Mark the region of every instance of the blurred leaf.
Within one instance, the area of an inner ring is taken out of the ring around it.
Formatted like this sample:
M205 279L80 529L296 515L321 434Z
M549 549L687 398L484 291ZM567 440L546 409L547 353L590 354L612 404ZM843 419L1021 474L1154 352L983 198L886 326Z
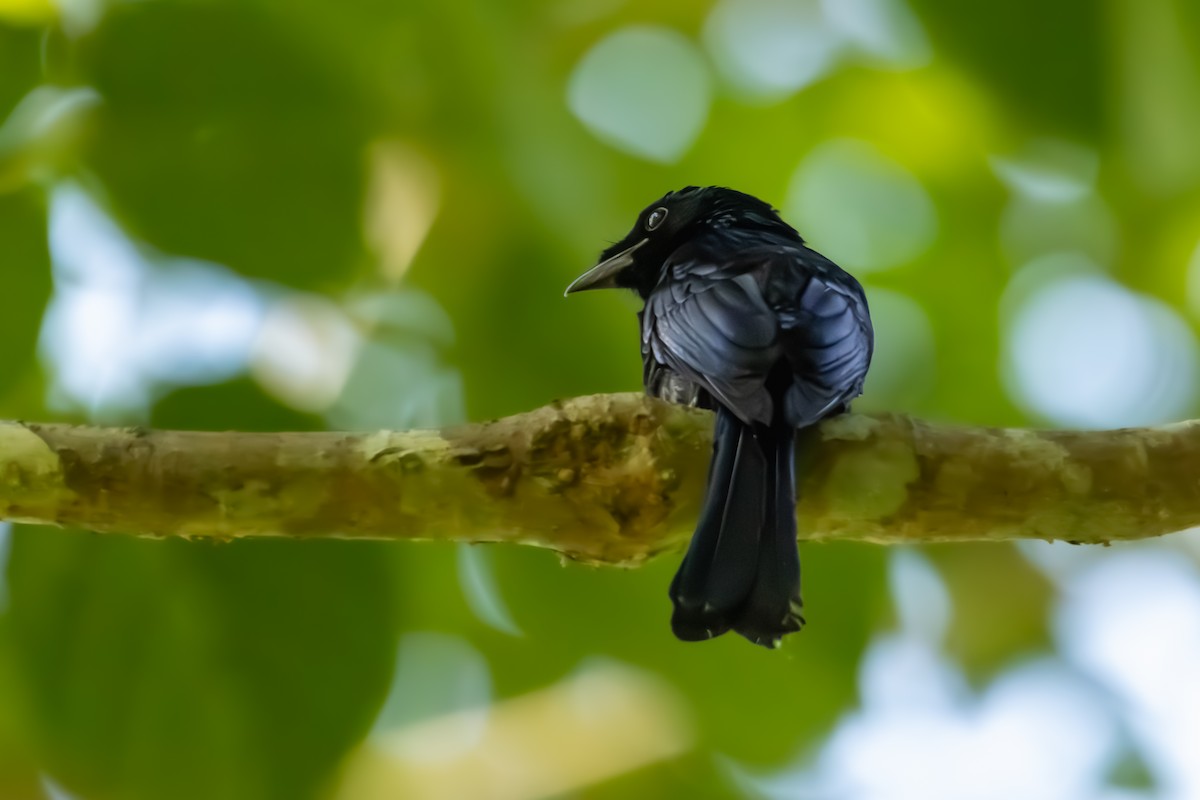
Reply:
M50 293L50 270L44 207L35 195L26 192L14 194L0 194L0 295L3 299L3 309L0 315L0 398L20 381L33 360L41 318Z
M1110 786L1133 790L1138 790L1149 793L1158 788L1153 773L1147 764L1145 757L1138 747L1129 742L1114 762L1107 777L1107 782Z
M41 34L38 30L12 28L0 21L0 121L4 118L24 95L39 82L41 71L40 44Z
M215 260L248 275L270 277L290 285L329 285L359 266L361 251L359 213L362 202L362 153L367 134L351 92L251 6L218 4L119 6L80 52L83 70L105 99L89 161L113 196L114 206L136 235L169 252Z
M0 0L0 19L17 24L34 25L45 24L51 22L57 14L55 4L49 0Z
M507 695L553 681L587 655L603 655L641 666L668 679L684 692L698 717L702 745L755 765L778 763L796 754L802 745L824 732L857 695L857 660L886 609L885 553L881 548L840 544L802 546L808 627L774 652L754 646L732 633L707 643L679 643L670 633L667 588L680 556L672 554L634 571L603 570L576 565L558 568L543 554L514 549L496 550L501 588L517 623L528 634L520 640L495 634L486 652L494 657L497 690ZM699 769L712 769L707 759Z
M316 430L323 427L319 418L286 408L271 398L252 380L243 377L222 384L180 388L160 400L153 408L151 422L154 427L196 430L286 431Z
M1026 129L1043 132L1047 129L1091 138L1099 134L1105 119L1105 91L1108 72L1102 48L1105 42L1105 5L1083 0L1065 0L1053 3L1024 0L1002 3L965 3L954 0L913 0L913 5L932 34L936 48L973 69L1008 102L1012 114Z
M950 592L953 602L953 615L946 648L975 679L988 678L1020 656L1036 650L1048 649L1051 645L1046 625L1046 612L1054 591L1043 574L1039 572L1010 543L976 543L924 548L925 552L938 566Z
M52 175L70 170L89 118L100 99L89 87L64 88L42 85L29 92L0 126L0 193L30 183L47 183Z
M42 796L38 778L38 768L31 745L29 708L15 664L17 655L11 639L11 626L0 617L0 797L10 800L41 800ZM0 576L0 585L5 580Z
M329 542L241 542L226 546L104 537L46 529L18 529L12 557L12 618L31 704L36 708L43 760L56 779L88 798L236 798L289 800L315 796L316 787L331 773L341 755L367 728L386 691L393 649L387 571L370 544Z
M640 369L637 319L626 298L614 294L597 302L561 297L566 282L591 264L588 260L572 266L571 270L557 270L564 278L540 291L525 280L529 261L555 267L544 243L534 242L527 233L513 233L497 244L494 268L480 274L455 319L460 325L455 363L461 363L466 377L467 408L473 418L486 418L523 411L560 397L607 391L624 391L640 389ZM589 326L583 323L605 319L604 312L618 309L614 325ZM537 324L512 324L521 318L537 320ZM539 267L542 277L551 270ZM555 364L554 370L544 369L545 364Z

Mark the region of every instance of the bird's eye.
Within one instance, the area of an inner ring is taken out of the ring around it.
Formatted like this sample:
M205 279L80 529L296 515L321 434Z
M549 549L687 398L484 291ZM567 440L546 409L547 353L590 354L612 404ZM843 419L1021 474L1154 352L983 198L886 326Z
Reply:
M659 227L666 218L668 213L667 208L661 207L654 210L647 219L645 226L648 231L652 231Z

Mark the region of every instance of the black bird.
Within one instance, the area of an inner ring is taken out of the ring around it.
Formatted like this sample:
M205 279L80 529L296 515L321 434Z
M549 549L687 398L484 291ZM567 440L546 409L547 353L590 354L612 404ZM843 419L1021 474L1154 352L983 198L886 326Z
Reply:
M633 289L645 302L640 318L645 389L651 396L717 410L717 416L705 503L693 539L670 588L673 632L681 640L694 641L716 637L731 629L755 643L772 648L803 624L796 528L795 432L848 409L849 402L860 394L873 350L873 331L863 290L853 277L814 250L768 204L752 196L722 187L688 187L668 194L642 211L629 235L603 252L599 263L568 286L566 293L613 287Z

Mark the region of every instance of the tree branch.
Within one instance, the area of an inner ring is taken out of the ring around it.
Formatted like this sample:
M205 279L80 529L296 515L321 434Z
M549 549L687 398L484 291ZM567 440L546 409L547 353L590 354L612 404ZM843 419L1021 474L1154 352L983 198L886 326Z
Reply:
M710 452L711 415L631 394L581 397L501 420L440 431L357 433L217 433L157 431L0 422L0 519L144 535L226 539L249 536L511 542L550 548L572 558L596 563L629 564L682 545L698 513ZM935 425L899 416L848 415L828 421L802 443L800 525L802 538L854 540L883 543L1041 538L1095 543L1155 536L1200 524L1200 421L1152 428L1090 432L1008 430Z

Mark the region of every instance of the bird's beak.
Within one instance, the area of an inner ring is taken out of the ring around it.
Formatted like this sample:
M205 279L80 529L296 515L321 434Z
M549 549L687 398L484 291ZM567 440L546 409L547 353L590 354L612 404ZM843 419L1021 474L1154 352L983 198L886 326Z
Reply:
M633 253L647 243L648 239L643 239L632 246L594 266L571 283L564 292L564 296L586 290L616 287L616 277L620 272L634 263Z

